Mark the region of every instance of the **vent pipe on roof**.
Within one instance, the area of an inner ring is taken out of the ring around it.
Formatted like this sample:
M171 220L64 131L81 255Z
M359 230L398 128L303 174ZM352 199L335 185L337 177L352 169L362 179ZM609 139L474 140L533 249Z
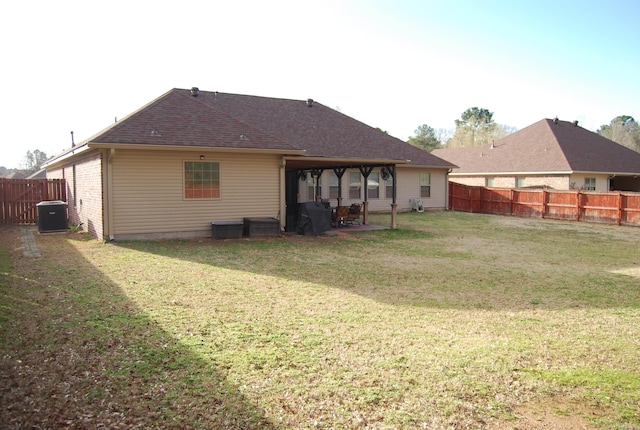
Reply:
M192 87L191 90L191 95L194 97L198 97L199 93L199 88L197 87Z
M578 120L575 120L573 123L574 127L577 127L578 125Z
M558 124L558 117L556 116L553 121L555 123L553 124Z
M71 133L71 138L72 148L75 147L74 136L74 131L69 132Z
M312 107L314 102L313 99L309 98L308 100L307 98L307 105L308 107Z

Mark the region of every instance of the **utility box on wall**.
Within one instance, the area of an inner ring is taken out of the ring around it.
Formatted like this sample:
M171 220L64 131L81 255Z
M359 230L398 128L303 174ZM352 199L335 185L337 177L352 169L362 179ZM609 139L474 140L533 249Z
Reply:
M41 233L65 231L68 229L67 204L62 201L44 201L37 204L37 221L38 231Z

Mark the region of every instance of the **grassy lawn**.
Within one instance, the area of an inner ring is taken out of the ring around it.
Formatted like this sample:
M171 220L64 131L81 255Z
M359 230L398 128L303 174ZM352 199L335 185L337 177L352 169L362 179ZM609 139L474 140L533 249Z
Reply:
M34 235L41 257L23 257L20 227L0 228L0 371L2 395L0 422L8 428L230 428L245 429L368 428L375 429L432 428L640 428L640 228L635 228L447 212L399 214L400 229L362 232L330 237L287 236L281 238L100 243L78 233ZM390 215L372 215L370 223L388 225Z

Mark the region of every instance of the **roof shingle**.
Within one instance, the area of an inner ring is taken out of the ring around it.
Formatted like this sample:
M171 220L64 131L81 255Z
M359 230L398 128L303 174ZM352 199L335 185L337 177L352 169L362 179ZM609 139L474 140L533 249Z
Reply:
M491 174L510 173L526 173L593 172L617 174L640 174L640 153L634 151L579 126L572 122L544 119L499 140L492 145L468 148L436 149L433 154L460 167L452 171L459 174L487 173Z
M174 89L89 140L89 144L94 143L182 146L192 146L212 148L246 148L280 150L284 153L305 150L308 157L318 157L365 160L397 160L401 163L409 159L413 165L447 168L453 167L451 163L316 102L294 100L201 91L194 97L190 90Z

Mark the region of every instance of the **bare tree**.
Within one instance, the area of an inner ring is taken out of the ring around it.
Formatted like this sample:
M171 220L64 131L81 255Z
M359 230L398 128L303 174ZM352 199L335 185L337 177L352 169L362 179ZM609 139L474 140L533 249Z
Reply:
M602 125L597 132L598 134L635 151L640 152L640 126L633 117L626 115L621 115L612 120L609 125Z
M31 151L27 151L22 164L23 169L29 172L33 172L38 171L47 160L47 156L45 152L40 151L36 149L37 150Z

